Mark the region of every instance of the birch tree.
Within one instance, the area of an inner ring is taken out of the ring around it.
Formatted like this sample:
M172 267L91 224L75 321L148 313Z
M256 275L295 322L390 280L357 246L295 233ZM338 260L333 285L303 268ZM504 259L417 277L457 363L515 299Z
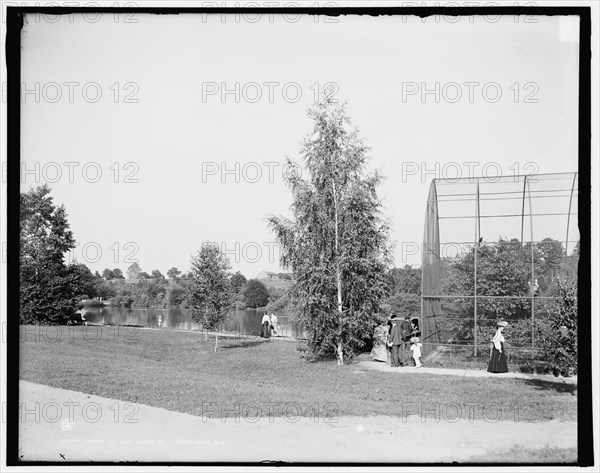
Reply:
M192 318L202 324L203 330L215 330L215 346L214 350L216 353L218 340L218 328L227 318L229 314L231 293L229 278L230 265L218 245L214 243L205 242L202 246L197 255L192 257L189 284L189 305L192 310Z
M308 331L308 346L313 358L335 354L339 365L356 352L372 334L373 329L381 320L381 308L389 293L389 281L385 274L391 264L390 247L388 241L389 225L381 216L381 203L376 191L382 179L379 173L367 173L368 149L356 131L351 128L351 123L343 105L326 98L309 109L308 114L314 124L314 128L301 145L302 167L288 159L287 168L295 170L284 177L293 195L292 218L270 216L268 221L281 246L281 265L293 271L295 282L291 290L292 301L298 310L299 323ZM306 178L297 170L305 169Z

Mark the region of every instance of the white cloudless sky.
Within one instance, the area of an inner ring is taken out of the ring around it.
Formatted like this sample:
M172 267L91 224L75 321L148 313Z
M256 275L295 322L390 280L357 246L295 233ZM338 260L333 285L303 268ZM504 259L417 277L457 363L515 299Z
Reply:
M420 264L420 254L412 251L422 240L426 199L431 179L577 171L578 93L578 44L568 31L578 25L559 17L503 18L463 17L453 23L444 19L388 16L301 17L294 23L280 16L256 18L198 14L162 15L136 14L131 24L107 14L93 21L78 14L53 22L31 14L23 31L22 82L28 93L23 97L21 147L23 165L29 172L22 175L22 191L48 181L56 202L65 204L78 246L73 255L94 270L118 267L124 271L136 258L143 270L189 269L189 260L205 240L218 241L228 253L233 268L253 278L261 271L280 271L275 240L264 219L270 214L288 215L292 197L281 176L285 157L298 159L299 143L312 128L305 111L319 96L319 88L329 83L336 99L347 101L348 114L371 149L370 169L378 169L387 177L379 192L392 225L396 265ZM566 217L536 221L534 238L565 238ZM441 234L455 240L472 240L474 233L471 220L444 220ZM519 236L521 222L509 219L484 231L486 240ZM568 199L538 200L532 205L561 213L568 210ZM573 218L569 238L578 239L577 220Z

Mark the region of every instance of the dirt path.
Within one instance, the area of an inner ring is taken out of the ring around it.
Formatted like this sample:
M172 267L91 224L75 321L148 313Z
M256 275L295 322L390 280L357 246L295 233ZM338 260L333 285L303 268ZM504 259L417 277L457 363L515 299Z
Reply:
M20 455L23 460L84 461L157 461L177 462L188 461L206 462L210 461L363 462L436 462L465 461L474 456L508 449L516 444L530 448L555 447L566 448L576 446L576 422L556 422L530 423L520 421L470 421L466 414L454 423L431 414L400 417L386 417L295 418L293 412L287 417L269 417L266 412L260 419L249 412L236 418L204 418L143 405L134 405L120 401L21 381L21 421L19 435Z
M425 366L418 368L411 366L407 366L394 368L382 362L373 361L367 356L362 356L356 366L361 369L398 373L429 374L452 376L469 377L509 378L518 379L539 380L548 382L570 384L577 384L577 376L567 377L538 374L529 374L517 372L497 373L490 373L485 370L462 369L442 368L433 368Z

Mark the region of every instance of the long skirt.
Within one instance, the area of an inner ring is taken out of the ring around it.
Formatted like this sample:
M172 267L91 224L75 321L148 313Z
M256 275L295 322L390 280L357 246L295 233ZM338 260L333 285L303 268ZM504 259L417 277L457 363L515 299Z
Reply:
M502 352L499 351L494 347L491 354L489 362L487 371L494 373L503 373L508 372L507 359L503 344L501 344Z
M388 362L389 358L389 352L385 343L381 343L377 340L373 345L372 349L371 354L372 359L378 361Z
M269 322L264 322L262 325L261 333L261 337L265 338L269 338L271 337L270 324Z

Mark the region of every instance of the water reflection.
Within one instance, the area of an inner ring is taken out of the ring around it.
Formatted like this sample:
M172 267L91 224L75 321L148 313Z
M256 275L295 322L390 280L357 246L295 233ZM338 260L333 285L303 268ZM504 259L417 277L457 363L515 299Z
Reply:
M86 308L85 318L88 323L110 325L132 325L146 327L159 327L159 317L161 317L162 328L190 330L201 330L201 325L192 320L190 310L173 308L168 309L109 307L96 307ZM233 310L220 331L244 335L260 335L263 312L251 310ZM296 325L291 320L291 316L284 312L274 312L277 317L279 326L279 335L292 337L303 336Z

